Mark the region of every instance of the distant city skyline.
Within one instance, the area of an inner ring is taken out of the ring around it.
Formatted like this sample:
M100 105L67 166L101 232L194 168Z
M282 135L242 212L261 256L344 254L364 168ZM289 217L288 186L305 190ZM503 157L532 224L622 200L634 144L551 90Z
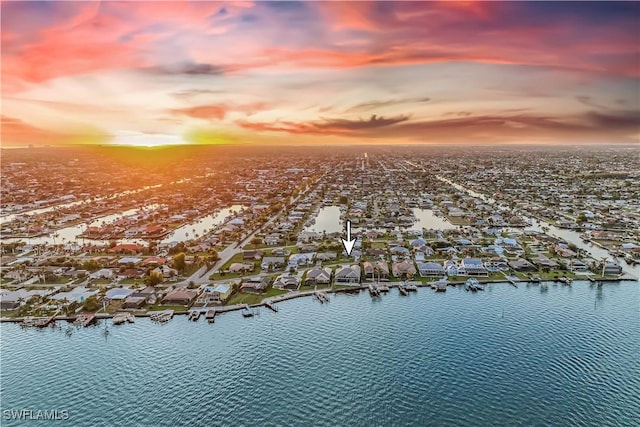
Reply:
M640 141L640 4L635 2L217 2L2 2L2 146L89 143L153 146L188 143L321 144L492 143L636 143Z

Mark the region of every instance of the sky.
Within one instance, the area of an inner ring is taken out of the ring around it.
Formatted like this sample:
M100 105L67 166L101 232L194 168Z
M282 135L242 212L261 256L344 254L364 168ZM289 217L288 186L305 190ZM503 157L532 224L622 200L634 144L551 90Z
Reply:
M640 2L334 2L238 2L115 2L69 1L25 2L1 0L2 146L90 144L158 145L192 143L223 144L493 144L638 143L640 139Z

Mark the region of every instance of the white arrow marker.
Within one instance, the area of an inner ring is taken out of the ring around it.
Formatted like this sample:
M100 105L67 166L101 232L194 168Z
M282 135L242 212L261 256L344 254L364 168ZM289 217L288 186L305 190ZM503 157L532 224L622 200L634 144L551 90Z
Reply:
M351 239L351 221L347 219L346 224L347 239L341 239L344 246L346 252L349 257L353 249L356 239Z

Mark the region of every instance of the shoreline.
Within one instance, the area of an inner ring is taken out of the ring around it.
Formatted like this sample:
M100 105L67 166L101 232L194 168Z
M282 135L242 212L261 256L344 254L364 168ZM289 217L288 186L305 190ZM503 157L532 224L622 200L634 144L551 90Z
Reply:
M318 292L323 292L327 294L354 293L358 293L369 288L369 283L337 289L323 289L303 291L296 291L285 294L264 299L260 303L252 304L235 304L230 306L194 307L173 313L174 316L181 315L188 315L195 310L204 313L210 310L214 310L217 315L229 312L240 311L249 308L268 307L273 304L303 297L313 297ZM516 282L511 282L507 280L482 280L478 279L478 283L486 285L503 284L508 284L517 288L517 283L530 284L555 283L563 283L559 280L543 280L539 282L529 279L521 279ZM142 313L136 313L132 311L119 311L115 313L93 313L96 320L112 319L117 313L129 313L138 318L148 318L154 313L165 311L166 310L155 310ZM590 282L589 278L581 279L574 279L574 281L581 281L593 283L631 282L639 280L628 275L620 278L610 278L596 279ZM27 318L44 318L49 316L28 316L12 318L4 317L0 318L0 323L21 323ZM56 321L63 321L72 322L78 317L74 315L72 316L55 316L51 321L52 323ZM419 288L431 288L431 282L416 282L413 283ZM396 288L404 282L383 282L390 288ZM464 285L466 281L457 281L446 284L454 287ZM564 284L564 286L571 286L571 284Z

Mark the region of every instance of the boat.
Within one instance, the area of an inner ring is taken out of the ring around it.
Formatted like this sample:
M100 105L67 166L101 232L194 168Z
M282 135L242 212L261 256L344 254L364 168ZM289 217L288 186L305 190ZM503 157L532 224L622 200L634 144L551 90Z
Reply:
M368 287L370 295L373 297L379 296L380 293L376 285L372 284L369 284L369 287Z
M189 314L188 319L192 321L198 321L200 317L201 313L199 310L193 310L189 312Z
M406 283L405 285L405 289L409 292L416 292L418 289L417 285L413 283Z
M123 312L121 313L116 313L113 317L112 321L113 325L120 325L126 323L134 323L135 321L135 317L130 313Z
M322 303L329 302L329 298L326 292L320 291L316 291L314 294L315 297Z
M160 311L156 311L149 314L150 321L151 320L160 323L165 323L172 319L174 314L174 310L164 310Z
M406 289L403 285L399 285L398 288L400 295L407 296L408 294L407 290Z
M386 293L389 292L389 286L385 284L378 284L377 286L379 291L382 292Z
M476 292L480 289L480 285L478 280L474 278L470 278L466 280L465 285L465 290L468 291Z
M213 323L215 322L216 310L214 309L209 309L205 314L205 318L208 322L209 323Z
M438 286L441 285L447 286L448 285L448 281L446 278L442 278L434 282L431 282L430 285L432 289L437 290Z
M245 307L242 311L242 313L243 317L247 318L249 317L253 317L254 314L252 309L248 307Z
M561 277L560 276L559 281L564 285L570 286L572 282L572 279L565 277Z
M447 284L445 283L438 283L436 286L436 292L446 292L447 286Z

